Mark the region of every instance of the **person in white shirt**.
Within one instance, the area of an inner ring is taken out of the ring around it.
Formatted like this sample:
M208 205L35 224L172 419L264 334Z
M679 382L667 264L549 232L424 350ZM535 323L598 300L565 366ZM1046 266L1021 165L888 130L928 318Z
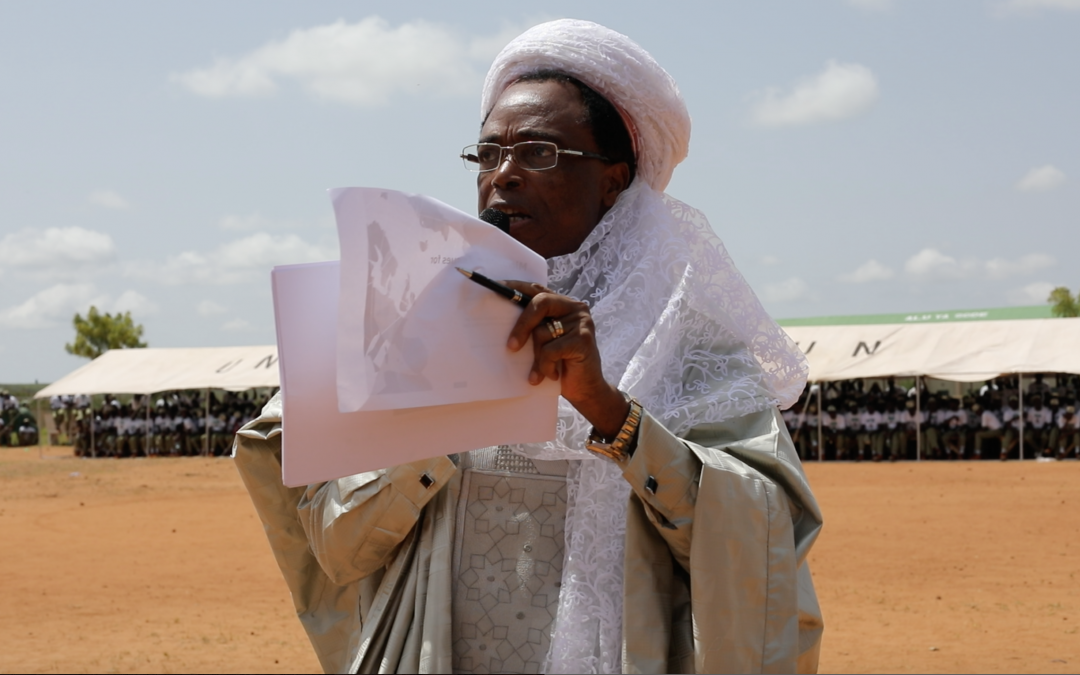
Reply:
M967 425L967 411L960 407L960 400L956 398L949 398L947 407L942 414L942 421L944 448L948 456L955 459L962 459L965 451L964 438Z
M907 412L900 409L895 393L886 398L885 409L882 413L883 432L886 445L890 452L889 460L894 462L902 458L906 451L906 438L905 429L907 418Z
M171 456L181 456L186 451L183 444L185 440L183 422L183 417L177 403L169 405L169 412L168 416L169 422L168 447Z
M964 431L964 444L965 448L973 448L974 440L976 434L981 428L981 414L983 410L982 406L969 396L965 396L961 407L965 409L967 422ZM969 459L975 459L973 452Z
M872 455L873 461L879 462L882 458L884 443L884 435L881 430L883 421L882 415L878 408L880 404L870 403L864 411L860 413L860 432L858 438L858 453L855 459L860 462L865 456L865 449L869 445Z
M1043 396L1048 394L1051 388L1048 384L1044 382L1044 375L1040 373L1034 375L1034 381L1029 384L1027 390L1026 395L1034 396L1036 395Z
M914 445L920 445L925 448L925 436L927 415L925 410L917 410L915 401L909 398L905 402L905 416L904 433L905 437L904 442L905 449ZM917 434L922 436L917 438Z
M993 439L1000 445L1002 444L1003 432L1004 427L996 399L992 399L987 408L982 411L979 417L980 428L974 433L974 458L982 458L983 443L988 439Z
M181 408L180 417L180 426L179 430L181 454L185 456L195 456L201 454L202 450L202 446L200 440L196 434L196 422L190 408L186 405Z
M1001 416L1005 430L1003 435L1002 448L1000 459L1004 462L1011 455L1018 445L1020 424L1021 420L1017 396L1010 396L1006 405L1002 407Z
M826 414L822 417L823 445L822 452L826 453L826 459L829 455L828 451L831 446L833 450L833 458L838 459L846 459L846 440L844 432L846 428L846 422L843 415L838 414L836 405L827 405Z
M844 459L854 455L858 446L858 439L861 432L861 421L859 405L856 398L848 398L845 403L846 409L842 414L845 421L844 441L845 451ZM853 392L850 396L856 396Z
M95 437L96 444L100 452L109 457L116 457L117 449L117 418L115 413L115 409L110 403L103 406L95 431Z
M818 411L816 403L808 403L805 408L805 412L800 415L800 424L796 444L801 460L817 459L818 447Z
M1053 422L1052 426L1056 426L1059 419L1064 413L1064 408L1061 404L1061 400L1055 393L1049 400L1047 406L1051 413Z
M946 424L948 417L948 411L938 396L932 396L927 399L927 423L924 427L925 449L925 456L934 459L939 459L942 455L942 437L946 428Z
M144 415L145 411L138 409L133 409L129 419L128 430L128 445L131 456L136 457L141 456L145 456L146 422Z
M1077 416L1075 407L1067 406L1057 422L1056 435L1056 442L1054 446L1057 450L1059 459L1063 459L1075 453L1080 457L1080 417Z
M1053 424L1053 416L1049 408L1045 407L1041 396L1037 395L1032 397L1032 404L1025 412L1024 441L1031 449L1032 454L1039 453L1046 457L1054 457L1054 452L1050 449L1049 440L1049 433Z
M167 414L163 400L160 398L156 404L156 409L153 424L152 447L151 455L156 457L166 455L170 451L168 443L171 432L171 419Z
M1061 404L1061 400L1055 392L1047 406L1051 414L1051 421L1047 435L1048 439L1047 444L1050 449L1056 453L1059 448L1060 424L1060 419L1065 415L1065 409Z
M219 454L222 449L227 446L229 439L226 415L219 407L215 406L214 412L209 420L210 429L211 449L212 454Z
M121 405L115 409L115 415L113 418L113 426L115 431L114 446L114 455L117 457L125 457L128 451L127 442L129 430L130 418L125 406Z
M789 433L793 439L796 438L800 425L800 418L803 408L803 400L801 399L795 405L781 412L782 418Z
M895 377L888 377L884 390L887 397L892 398L903 398L908 393L905 389L896 384Z

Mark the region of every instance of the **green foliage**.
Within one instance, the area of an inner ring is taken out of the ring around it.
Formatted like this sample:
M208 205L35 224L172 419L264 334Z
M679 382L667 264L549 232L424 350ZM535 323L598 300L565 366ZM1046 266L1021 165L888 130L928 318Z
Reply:
M76 333L74 344L66 344L65 348L68 353L93 359L110 349L147 347L146 343L140 341L144 328L134 323L129 312L112 314L106 313L99 313L95 306L91 306L85 319L77 312L73 319L73 323Z
M1074 298L1067 287L1057 287L1051 291L1047 301L1052 304L1051 313L1056 317L1075 317L1080 316L1080 293Z

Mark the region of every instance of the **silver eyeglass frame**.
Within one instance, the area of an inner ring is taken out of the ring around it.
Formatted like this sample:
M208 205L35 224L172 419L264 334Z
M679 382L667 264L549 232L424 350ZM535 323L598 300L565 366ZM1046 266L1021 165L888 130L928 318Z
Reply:
M509 159L513 159L516 164L524 170L531 171L543 171L555 168L558 164L558 156L562 154L596 159L610 163L610 159L602 155L586 151L571 150L558 148L556 143L549 141L523 141L510 146L502 146L495 143L478 143L465 146L462 150L460 157L466 170L476 173L484 173L494 171L501 167ZM552 146L555 150L555 161L550 167L538 168L532 168L524 165L517 158L518 148L539 145ZM478 161L470 161L467 151L472 148L478 150L480 146L499 147L499 159L494 167L487 169L480 168L478 154L471 155Z

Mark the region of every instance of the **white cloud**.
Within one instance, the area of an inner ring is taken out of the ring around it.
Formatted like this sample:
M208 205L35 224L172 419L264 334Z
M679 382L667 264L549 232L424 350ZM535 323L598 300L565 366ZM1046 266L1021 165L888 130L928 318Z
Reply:
M1051 165L1046 165L1041 167L1031 169L1015 186L1017 190L1028 192L1043 192L1052 190L1058 187L1064 183L1066 179L1065 174L1055 167Z
M120 313L129 312L136 316L142 316L156 314L159 310L158 305L136 291L130 289L125 291L113 302L100 309L107 311Z
M101 207L118 210L126 210L130 208L130 203L117 193L111 190L99 190L92 192L89 196L90 203Z
M894 271L890 268L880 263L874 259L871 259L850 273L839 276L837 280L847 283L863 283L891 279L894 275Z
M284 81L293 81L317 97L365 107L384 105L396 93L421 92L442 95L472 94L480 80L480 68L520 30L507 27L496 35L467 39L448 27L422 20L404 23L396 27L379 17L371 16L351 24L341 20L331 24L294 30L284 39L270 42L244 55L234 58L219 58L210 66L173 75L173 79L197 95L214 98L231 96L252 97L274 95Z
M83 312L92 304L102 302L106 299L97 295L94 286L88 283L72 284L61 283L40 291L19 305L0 311L0 325L11 328L30 329L53 327L70 321L76 312Z
M974 267L969 263L962 264L956 259L933 248L925 248L907 260L905 264L905 271L910 275L917 277L935 279L954 279L966 277Z
M892 0L845 0L847 4L861 10L872 11L887 11L892 9L893 4Z
M202 300L196 307L199 314L206 317L224 314L229 310L224 306L211 300Z
M249 322L241 318L237 318L227 322L221 326L221 329L228 332L237 332L244 331L250 328Z
M1028 274L1055 266L1057 261L1054 257L1044 254L1028 254L1014 261L999 258L991 259L985 263L985 271L990 278L999 279Z
M1010 303L1019 305L1038 304L1047 304L1050 292L1055 288L1054 284L1047 282L1035 282L1008 292L1007 299Z
M275 235L260 232L222 245L210 252L187 251L171 257L163 263L144 263L132 266L130 274L142 278L168 284L201 283L219 285L241 283L259 279L268 279L271 268L276 265L332 260L339 258L336 246L326 246L308 243L295 234Z
M24 270L36 276L51 278L70 278L74 276L83 276L94 268L111 264L115 257L115 246L110 235L74 226L65 228L49 228L44 230L26 229L7 235L0 240L0 266Z
M129 289L114 300L108 295L101 293L90 283L59 283L40 291L22 303L0 311L0 326L23 329L49 328L69 324L75 313L85 314L92 305L102 312L113 313L131 312L138 324L139 317L158 313L159 307L139 292Z
M775 266L781 262L779 258L775 256L771 255L765 255L761 257L760 261L762 265L771 266Z
M752 120L756 125L768 127L805 125L842 120L860 115L870 109L878 98L879 92L875 76L867 67L857 64L846 64L830 60L822 72L797 84L790 92L785 93L776 88L770 88L750 95L753 102Z
M1058 262L1052 256L1037 253L1024 255L1014 260L999 258L982 261L972 258L959 260L934 248L925 248L907 260L905 264L905 271L912 277L925 280L952 280L976 278L1002 279L1026 275L1055 266Z
M1080 0L1007 0L997 5L997 13L1001 15L1037 12L1041 10L1074 11L1080 11Z
M772 284L765 284L763 291L763 297L766 302L776 303L791 302L808 299L810 298L810 290L807 284L803 280L794 277L784 281Z

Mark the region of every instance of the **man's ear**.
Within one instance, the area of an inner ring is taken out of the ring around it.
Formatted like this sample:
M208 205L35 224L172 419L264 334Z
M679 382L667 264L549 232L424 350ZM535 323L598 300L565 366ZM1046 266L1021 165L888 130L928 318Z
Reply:
M629 187L630 179L630 171L627 162L619 162L606 166L603 179L603 203L606 211L612 207L620 194Z

